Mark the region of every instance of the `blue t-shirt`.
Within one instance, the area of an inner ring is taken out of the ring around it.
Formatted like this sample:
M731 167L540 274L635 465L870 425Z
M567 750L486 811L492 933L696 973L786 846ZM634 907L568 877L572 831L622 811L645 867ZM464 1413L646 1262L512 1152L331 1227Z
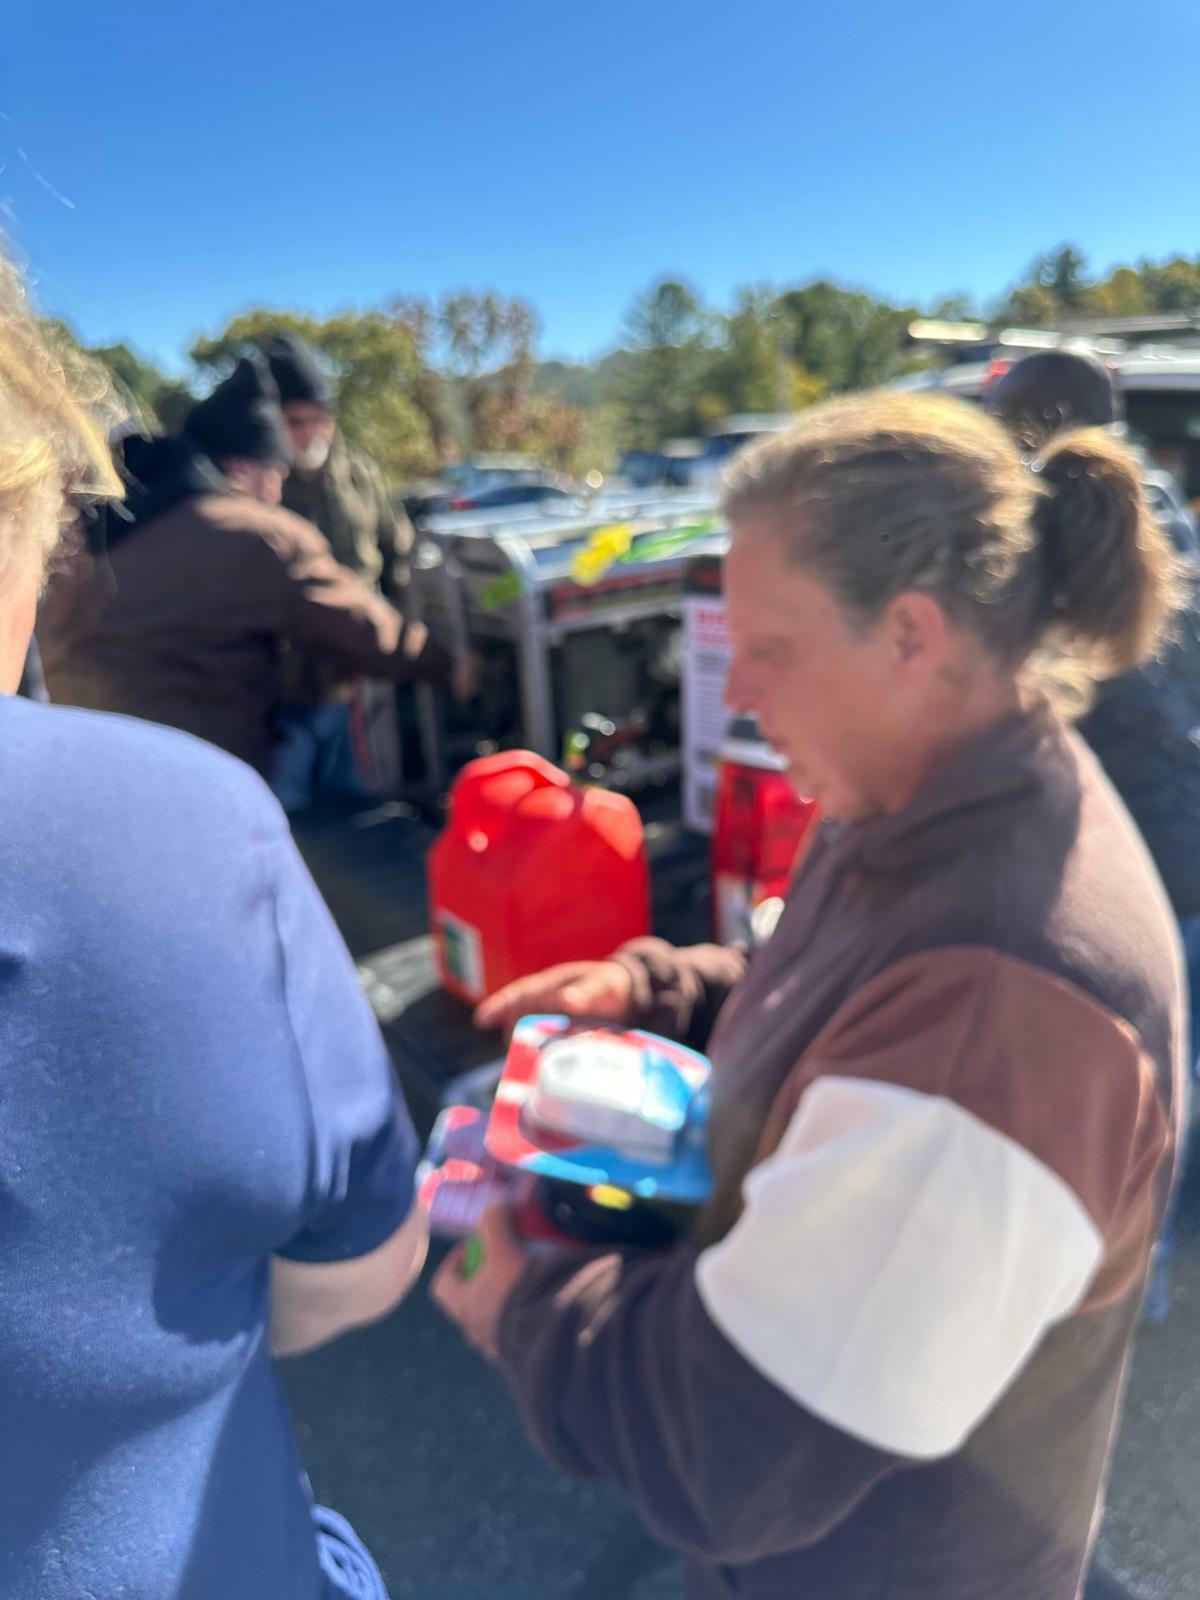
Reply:
M268 1267L273 1252L311 1263L351 1258L376 1248L402 1223L411 1205L417 1143L345 947L293 846L281 811L251 769L195 740L148 724L4 698L0 703L0 1244L0 1600L313 1600L324 1592L290 1421L267 1347Z

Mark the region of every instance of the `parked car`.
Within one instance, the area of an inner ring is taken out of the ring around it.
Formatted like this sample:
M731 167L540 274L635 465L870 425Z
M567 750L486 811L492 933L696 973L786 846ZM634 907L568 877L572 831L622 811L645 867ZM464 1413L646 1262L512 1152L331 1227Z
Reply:
M715 483L731 458L748 444L769 434L782 431L793 420L790 413L750 413L727 417L712 426L700 455L687 464L687 482L689 486L709 485Z
M668 460L662 451L642 449L624 451L619 459L616 470L616 477L633 489L651 488L660 486L666 479Z
M440 475L442 483L452 498L470 496L511 483L537 481L544 475L540 461L530 453L512 451L508 452L485 452L445 468Z
M472 511L523 505L538 505L565 510L577 504L577 496L559 485L543 481L526 483L518 482L502 484L471 495L452 497L447 508L452 511Z
M535 458L517 453L481 455L445 469L438 480L419 485L403 497L405 511L416 526L432 517L449 512L485 510L510 506L548 504L568 509L575 504L577 497L569 480L550 474L538 466Z

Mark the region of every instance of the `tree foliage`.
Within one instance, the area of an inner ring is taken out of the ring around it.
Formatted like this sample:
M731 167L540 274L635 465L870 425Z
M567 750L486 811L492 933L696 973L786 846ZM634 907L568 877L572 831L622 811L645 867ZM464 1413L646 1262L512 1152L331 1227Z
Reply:
M1124 317L1176 311L1193 311L1200 308L1200 258L1178 257L1158 263L1142 258L1135 266L1120 265L1102 279L1091 278L1085 256L1069 243L1038 257L996 309L997 318L1017 325L1042 326L1072 317L1105 316Z
M610 398L622 416L622 443L632 446L652 446L668 438L696 433L703 415L700 400L711 351L710 320L697 294L683 281L662 278L636 298L625 317L623 346L630 358L614 368Z
M525 301L463 291L448 295L436 304L420 297L395 297L386 309L343 313L324 320L297 313L256 310L234 318L218 336L198 340L190 353L197 366L220 374L250 348L261 347L275 332L292 331L305 338L325 361L336 386L339 423L348 438L375 458L393 483L431 472L456 455L489 450L520 449L537 451L555 465L570 465L587 432L581 413L551 393L534 393L536 315Z
M898 307L859 291L849 290L821 279L805 287L785 292L779 299L780 312L788 327L791 356L833 393L873 387L899 374L905 366L905 333L916 309Z
M432 470L438 465L437 423L416 399L422 357L412 328L401 318L388 311L344 312L323 320L287 311L255 310L236 316L216 337L199 339L190 352L195 365L215 377L225 374L242 354L261 348L278 332L294 332L309 342L327 367L336 387L339 422L348 439L371 455L389 478L397 481Z
M710 314L687 284L663 279L637 298L627 314L622 352L609 392L621 413L624 443L649 446L666 438L697 433L723 415L737 412L798 410L828 394L879 384L905 368L905 331L914 312L823 281L780 294L767 287L740 289L728 314Z
M708 308L687 281L669 276L653 282L630 304L617 347L592 364L537 360L538 316L527 302L489 292L458 291L439 300L397 295L382 307L318 317L297 311L252 308L192 346L193 382L166 374L124 342L93 348L130 404L149 426L177 429L196 395L231 368L238 356L280 331L296 331L313 345L337 386L339 420L348 438L375 457L396 486L473 452L511 449L532 452L550 468L577 473L611 468L619 449L700 434L720 417L736 412L797 410L825 396L884 383L911 364L905 329L914 315L1037 326L1090 315L1117 317L1200 309L1200 256L1119 265L1104 277L1094 277L1081 250L1068 242L1038 257L1000 301L982 310L963 294L945 295L920 312L823 279L778 290L770 286L742 287L725 311ZM60 324L55 331L82 349L71 330Z

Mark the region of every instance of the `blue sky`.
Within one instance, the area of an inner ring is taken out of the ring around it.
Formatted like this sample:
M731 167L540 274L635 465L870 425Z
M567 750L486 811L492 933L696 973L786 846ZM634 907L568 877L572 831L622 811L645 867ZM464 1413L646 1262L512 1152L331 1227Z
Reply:
M0 49L0 220L47 308L69 317L91 341L122 338L177 366L190 339L252 302L324 310L467 286L527 296L542 315L544 353L586 356L613 342L628 300L658 273L684 274L718 305L738 283L797 282L822 273L909 301L959 289L992 297L1041 249L1072 239L1101 267L1139 255L1200 252L1200 110L1195 87L1200 8L1190 0L1043 0L1043 4L913 0L907 4L676 0L510 0L509 4L278 0L42 0L9 8Z

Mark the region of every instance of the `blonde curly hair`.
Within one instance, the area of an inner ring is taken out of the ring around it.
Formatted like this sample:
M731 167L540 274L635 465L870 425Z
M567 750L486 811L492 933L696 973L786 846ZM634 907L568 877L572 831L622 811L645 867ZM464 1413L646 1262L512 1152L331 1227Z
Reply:
M64 337L54 337L32 312L17 268L0 254L0 583L12 572L34 570L39 577L62 532L68 499L117 497L123 492L106 439L125 413L104 370Z

